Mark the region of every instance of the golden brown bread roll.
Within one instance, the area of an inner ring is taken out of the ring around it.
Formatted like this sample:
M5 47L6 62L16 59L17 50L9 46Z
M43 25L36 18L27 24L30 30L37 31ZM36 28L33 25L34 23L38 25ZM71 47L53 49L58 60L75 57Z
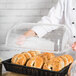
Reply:
M43 64L43 58L39 56L35 56L37 57L33 57L27 62L26 66L30 67L41 68Z
M55 71L60 71L63 67L64 69L64 63L63 59L59 57L54 57L56 58L53 58L48 62L44 64L43 69Z
M68 64L68 58L65 56L59 56L63 59L64 63L64 67L66 67Z
M14 64L23 65L25 65L26 61L26 57L22 54L17 54L12 58L11 62Z
M27 60L31 58L32 57L30 53L26 52L22 52L23 55L24 53L24 57L25 56Z
M62 56L67 57L68 61L68 65L74 61L72 56L70 55L64 55Z
M28 52L24 52L20 54L16 54L12 59L11 61L13 64L18 64L18 65L25 65L25 63L26 63L26 66L29 66L29 67L42 68L43 67L43 69L46 69L46 70L59 71L64 68L66 66L73 62L73 57L69 55L62 55L62 56L55 57L55 55L53 53L44 52L44 53L40 54L40 52L39 51L28 51ZM26 61L28 62L26 63ZM43 65L43 64L45 64ZM28 61L27 60L28 60Z
M38 51L34 51L31 50L27 52L30 53L32 57L39 55L41 53Z
M13 56L11 60L12 63L16 63L18 54L17 54Z
M43 58L45 64L46 63L50 60L50 59L55 57L56 56L52 53L50 53L46 52L39 55L40 56Z
M41 54L41 52L39 51L34 51L36 54L37 55Z

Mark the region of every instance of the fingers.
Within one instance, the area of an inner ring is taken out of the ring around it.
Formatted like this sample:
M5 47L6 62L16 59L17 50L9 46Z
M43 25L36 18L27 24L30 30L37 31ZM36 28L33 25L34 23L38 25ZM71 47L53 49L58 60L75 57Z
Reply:
M37 35L33 30L31 30L27 31L23 36L22 34L17 40L16 44L19 45L25 44L24 43L24 42L26 38L33 37Z
M21 45L24 44L25 39L26 39L24 35L21 35L18 39L17 37L16 43L17 45Z
M21 45L24 44L24 41L17 41L16 43L17 45Z

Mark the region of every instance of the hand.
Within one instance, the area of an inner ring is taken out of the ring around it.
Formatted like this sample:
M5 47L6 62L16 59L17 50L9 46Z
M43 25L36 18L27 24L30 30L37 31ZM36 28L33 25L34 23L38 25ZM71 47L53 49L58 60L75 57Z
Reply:
M16 43L17 45L21 45L24 44L25 39L26 39L25 35L21 35L18 39L17 37L17 42Z
M24 44L26 38L31 37L33 37L37 35L33 30L30 30L25 33L23 34L25 35L21 35L17 40L16 44L20 45Z
M76 42L74 42L72 46L73 51L76 51Z

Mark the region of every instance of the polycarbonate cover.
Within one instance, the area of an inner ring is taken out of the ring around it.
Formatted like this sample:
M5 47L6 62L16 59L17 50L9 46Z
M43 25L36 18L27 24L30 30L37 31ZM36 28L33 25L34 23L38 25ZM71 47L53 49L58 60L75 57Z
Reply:
M19 48L28 49L35 50L39 50L43 52L48 52L61 53L65 52L69 47L68 44L69 46L68 40L68 36L70 40L71 33L70 30L66 27L65 26L67 25L61 25L47 24L32 23L18 23L14 25L9 31L6 38L6 45L12 48ZM34 27L36 27L37 26L42 27L43 26L47 26L51 29L53 30L47 33L47 34L42 37L41 38L37 36L35 37L31 37L25 38L24 43L25 44L20 45L16 44L18 38L26 32Z

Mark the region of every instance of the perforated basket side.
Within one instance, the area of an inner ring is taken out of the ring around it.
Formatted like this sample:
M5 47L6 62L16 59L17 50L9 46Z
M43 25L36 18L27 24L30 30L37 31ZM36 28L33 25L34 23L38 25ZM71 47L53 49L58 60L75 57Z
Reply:
M70 65L64 68L60 71L58 72L46 70L35 68L24 66L13 64L11 63L11 59L8 59L8 60L1 62L4 64L6 71L9 71L17 73L29 75L36 76L65 76L67 73Z

